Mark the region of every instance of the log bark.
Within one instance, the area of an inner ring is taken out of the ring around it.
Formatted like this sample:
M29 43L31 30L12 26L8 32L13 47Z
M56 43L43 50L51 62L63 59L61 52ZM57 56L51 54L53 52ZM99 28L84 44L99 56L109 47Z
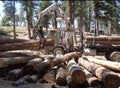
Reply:
M104 86L101 80L96 77L86 69L83 67L84 71L85 72L87 81L90 87L99 88L104 88Z
M0 54L0 58L11 57L13 57L24 56L28 56L28 55L24 53L14 52L1 52Z
M106 60L97 59L90 56L87 56L86 59L90 61L103 66L109 69L116 70L114 71L119 71L120 73L120 63L119 62L115 62Z
M35 73L36 72L33 67L38 64L42 62L42 59L40 58L36 58L31 60L23 67L23 70L24 74L30 74L31 75Z
M67 65L67 66L69 70L69 72L72 78L72 82L74 82L74 84L82 84L86 82L86 77L84 72L81 66L79 66L73 59L69 61Z
M56 77L56 81L55 81L57 85L62 86L66 86L67 84L66 77L67 73L66 75L66 70L64 66L62 66L58 69Z
M108 69L103 67L103 66L95 64L95 63L88 61L82 58L79 58L78 63L84 67L94 75L99 78L99 79L103 81L105 88L118 88L120 85L120 79L119 74L116 73Z
M18 68L20 69L17 69L11 70L5 78L5 80L16 81L17 80L23 76L23 72L22 69Z
M85 42L88 43L93 43L94 38L95 40L95 44L112 44L119 45L120 43L120 36L95 36L95 39L94 36L86 36L85 38Z
M4 58L0 58L0 68L6 67L10 66L15 65L26 63L32 59L36 57L37 56L27 56L25 57L22 56L18 57L14 57Z
M95 44L109 44L120 45L120 41L95 41ZM85 43L93 43L93 41L85 41Z
M38 50L42 48L40 45L40 41L38 40L30 40L25 42L19 43L6 44L0 45L0 52L13 50L17 50L28 49L34 49ZM45 46L54 46L54 42L52 41L46 41L45 44Z
M37 64L33 67L36 72L39 72L47 69L50 68L50 60L46 59L44 61L38 64Z
M35 74L31 76L27 79L25 80L29 83L36 83L39 78L39 75L37 74Z
M13 86L18 86L26 83L25 79L26 81L30 76L31 75L27 75L23 77L12 83Z
M120 41L120 36L95 36L95 42L96 41ZM93 41L94 37L94 36L87 36L86 35L85 40L89 41Z
M60 58L56 58L50 62L50 66L53 67L61 64L62 63L66 62L73 58L78 58L82 56L83 55L79 52L71 52L73 53L68 53L64 55L59 57Z
M51 55L39 55L39 57L43 59L48 58L49 58L49 57L54 59L55 57L53 54Z
M2 68L0 68L0 79L2 77L6 77L7 74L12 70L22 68L25 64L26 63L22 64L19 64L6 67Z
M24 42L28 40L20 39L11 39L7 38L3 38L1 39L0 40L0 44L3 44L14 43Z

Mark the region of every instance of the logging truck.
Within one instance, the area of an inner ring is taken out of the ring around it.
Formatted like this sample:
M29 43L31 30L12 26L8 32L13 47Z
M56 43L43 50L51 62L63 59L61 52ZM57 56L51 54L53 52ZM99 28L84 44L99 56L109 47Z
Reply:
M98 52L103 53L104 53L106 58L110 60L116 61L120 61L119 58L120 60L120 36L114 36L116 35L110 36L103 35L97 36L93 36L95 35L90 36L86 35L88 36L84 35L83 44L84 42L85 48L87 48L91 49L96 50L96 53L100 53Z
M37 35L37 33L38 29L37 31L39 24L40 26L40 20L41 20L43 16L51 14L53 14L54 11L56 11L57 15L61 17L62 19L62 20L66 26L64 33L66 33L63 35L68 34L68 29L70 29L69 33L71 31L72 32L73 31L73 27L71 27L71 23L70 22L68 18L67 20L68 17L64 12L59 6L57 3L54 3L52 4L44 10L39 13L37 17L38 17L37 23L36 24L33 30L33 34L32 38L35 39L36 39ZM50 30L48 30L48 33L46 39L51 39L55 41L55 45L54 43L55 47L49 51L53 51L51 52L56 55L59 54L65 54L65 52L68 52L68 48L67 46L66 48L67 42L66 45L62 45L64 44L58 42L58 40L63 39L64 38L62 34L61 36L62 32L62 31L58 29L56 31L54 28ZM68 47L71 48L75 47L74 46L73 44L75 43L72 42L73 47ZM74 49L70 49L72 50Z

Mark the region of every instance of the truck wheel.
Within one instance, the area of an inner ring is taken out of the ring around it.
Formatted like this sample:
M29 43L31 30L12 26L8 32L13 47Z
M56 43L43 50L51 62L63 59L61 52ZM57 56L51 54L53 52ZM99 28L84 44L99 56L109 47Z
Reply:
M56 48L53 50L53 54L57 56L58 55L64 55L65 53L64 49L60 48Z
M110 60L113 61L120 62L120 52L119 51L116 51L112 52L110 56Z

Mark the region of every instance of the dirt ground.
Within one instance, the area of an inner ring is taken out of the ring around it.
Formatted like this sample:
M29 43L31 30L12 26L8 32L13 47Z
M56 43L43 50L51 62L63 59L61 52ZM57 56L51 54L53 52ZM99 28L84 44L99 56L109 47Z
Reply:
M5 81L1 79L0 80L0 88L54 88L56 87L52 87L53 85L57 86L54 84L46 83L47 84L34 83L29 83L23 84L19 86L12 86L12 81ZM68 88L66 87L61 87L63 86L59 87L58 86L56 88Z

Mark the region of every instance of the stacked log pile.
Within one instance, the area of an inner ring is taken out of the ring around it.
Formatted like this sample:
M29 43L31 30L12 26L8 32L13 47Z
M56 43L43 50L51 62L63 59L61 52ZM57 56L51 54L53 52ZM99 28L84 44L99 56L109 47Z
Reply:
M38 50L42 48L40 45L41 44L39 40L28 40L30 41L19 42L15 43L1 44L0 45L0 52L14 50L20 50L27 49L34 50L34 49ZM45 46L54 46L54 42L52 41L46 41L45 44Z
M88 43L93 43L94 40L95 42L95 44L111 44L120 45L120 36L94 36L96 37L92 36L86 36L85 38L85 42Z
M88 56L82 56L81 52L71 52L61 56L57 57L56 57L52 55L29 55L24 53L14 52L1 52L0 55L0 78L4 78L2 79L7 80L14 82L12 84L13 86L17 86L28 83L51 83L56 84L52 87L54 88L58 86L60 86L59 88L65 87L72 88L85 88L89 87L96 88L118 88L120 85L120 62L116 62L112 61L104 60L99 59ZM5 49L7 50L11 49L9 48L10 49ZM16 49L18 48L13 48Z

